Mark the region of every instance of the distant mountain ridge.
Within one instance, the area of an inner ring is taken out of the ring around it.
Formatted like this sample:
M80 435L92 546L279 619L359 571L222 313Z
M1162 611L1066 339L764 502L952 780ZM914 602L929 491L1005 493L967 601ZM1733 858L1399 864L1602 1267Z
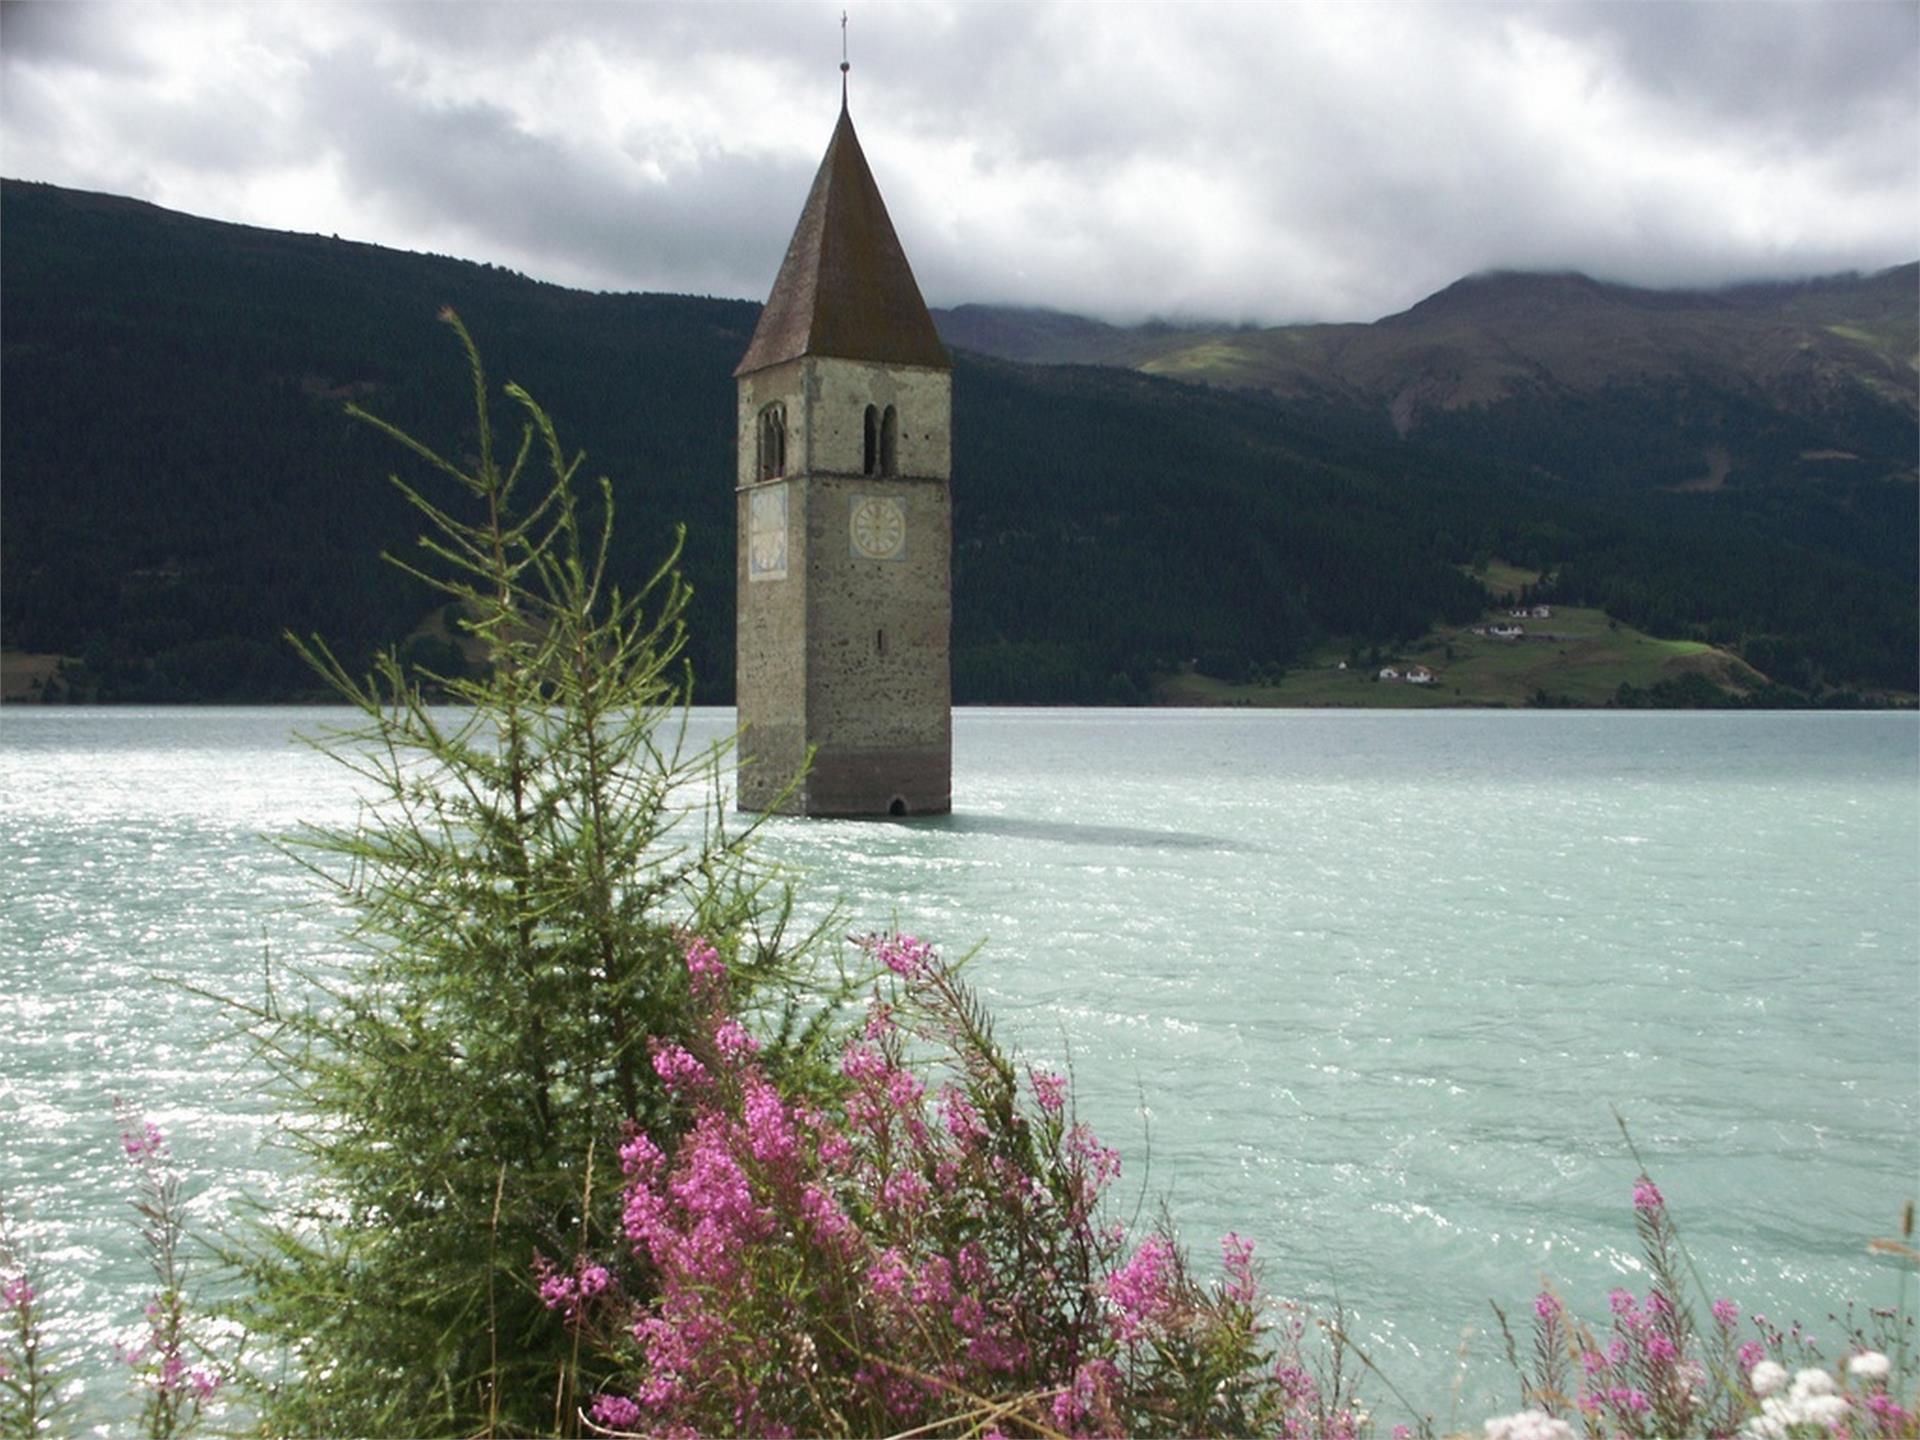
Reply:
M1376 326L1199 332L967 306L938 317L955 354L955 688L962 701L1138 701L1169 671L1268 676L1327 646L1390 647L1478 615L1489 594L1469 573L1492 557L1542 573L1538 597L1597 608L1651 634L1726 646L1771 680L1806 695L1916 688L1914 418L1898 373L1858 355L1906 356L1895 292L1835 284L1790 297L1721 297L1696 354L1660 310L1584 280L1468 281ZM387 641L448 664L445 617L378 553L409 551L418 526L384 478L404 457L341 411L349 398L459 454L460 365L433 314L451 303L477 334L497 380L520 380L616 486L616 572L642 575L684 523L694 665L705 701L732 694L734 367L759 315L749 302L575 292L484 264L198 219L128 199L0 181L0 477L0 639L9 651L70 657L58 693L120 700L278 700L312 693L280 633L322 631L353 664ZM1583 316L1607 309L1669 368L1582 385L1573 360L1529 353L1513 328L1557 305ZM1835 338L1796 352L1725 337L1780 331L1792 315ZM1423 384L1414 423L1396 430L1392 401ZM1774 355L1770 381L1734 366L1750 353Z
M1920 412L1920 262L1878 272L1708 290L1649 290L1598 281L1576 273L1493 272L1464 278L1408 309L1370 324L1116 327L1056 312L966 306L936 315L951 343L1025 362L1115 365L1383 417L1402 436L1414 435L1454 411L1494 412L1507 401L1558 405L1679 384L1716 390L1776 410L1836 448L1859 447L1897 469L1914 461L1899 445Z

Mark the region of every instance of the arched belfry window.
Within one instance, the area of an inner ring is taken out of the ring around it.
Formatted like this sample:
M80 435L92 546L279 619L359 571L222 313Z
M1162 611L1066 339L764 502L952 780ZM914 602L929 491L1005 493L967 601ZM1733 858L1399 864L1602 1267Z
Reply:
M871 476L877 473L879 462L879 412L875 406L870 405L865 408L864 423L863 474Z
M773 403L761 409L758 428L758 479L767 480L784 476L786 468L786 430L783 404Z
M897 475L897 455L898 421L896 407L888 405L885 410L881 425L880 446L880 474L887 476Z

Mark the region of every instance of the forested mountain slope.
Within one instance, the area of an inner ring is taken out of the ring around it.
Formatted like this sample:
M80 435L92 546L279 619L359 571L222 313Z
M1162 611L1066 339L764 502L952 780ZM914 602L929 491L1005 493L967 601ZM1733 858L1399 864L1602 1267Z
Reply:
M1591 446L1564 457L1569 477L1646 484L1683 482L1735 467L1766 476L1790 473L1805 449L1848 450L1866 466L1912 474L1914 419L1920 408L1920 265L1906 265L1868 276L1844 275L1794 283L1748 285L1713 291L1656 291L1600 282L1578 274L1494 273L1466 278L1403 312L1370 324L1234 327L1114 326L1053 312L966 306L940 315L948 338L969 348L1025 362L1120 365L1355 410L1388 422L1401 434L1461 431L1447 417L1477 411L1475 432L1492 442L1511 426L1510 446L1570 414L1590 422L1595 413L1632 398L1643 457L1649 446L1673 451L1665 472ZM1708 453L1716 445L1731 448L1726 460Z
M731 699L733 368L758 314L747 302L571 292L488 266L195 219L127 200L10 181L0 190L0 636L9 650L71 656L70 693L104 699L275 699L310 692L280 633L320 631L354 657L429 620L432 600L377 556L407 550L418 527L384 477L404 457L341 411L348 398L460 454L463 375L435 312L450 303L471 325L497 380L522 382L616 486L620 569L637 577L684 522L700 699ZM1404 437L1366 408L1206 388L1112 368L1024 366L960 351L955 371L955 672L961 700L1137 699L1157 673L1191 663L1222 677L1287 663L1329 637L1386 644L1476 613L1486 596L1460 567L1487 554L1558 572L1553 594L1609 605L1624 621L1746 648L1761 670L1804 688L1915 689L1912 484L1800 476L1790 489L1640 490L1629 503L1492 447L1431 444L1424 426Z

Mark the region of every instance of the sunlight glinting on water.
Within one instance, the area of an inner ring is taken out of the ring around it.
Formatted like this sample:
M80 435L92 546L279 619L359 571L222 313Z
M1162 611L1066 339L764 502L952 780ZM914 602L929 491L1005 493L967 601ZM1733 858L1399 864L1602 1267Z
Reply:
M1039 1063L1072 1065L1080 1113L1126 1156L1117 1209L1150 1217L1163 1196L1203 1265L1228 1229L1256 1239L1272 1289L1325 1306L1339 1300L1397 1385L1446 1417L1463 1330L1471 1330L1466 1419L1507 1399L1486 1301L1521 1307L1544 1273L1589 1311L1637 1277L1629 1198L1635 1168L1612 1115L1617 1108L1668 1196L1708 1283L1760 1309L1814 1321L1891 1283L1863 1246L1893 1226L1920 1164L1920 730L1912 716L1243 712L958 711L954 816L898 824L774 820L763 848L798 878L811 915L837 905L849 931L899 924L958 954L981 945L971 971L1006 1039ZM30 1241L68 1334L128 1333L144 1295L110 1100L128 1096L175 1137L197 1221L229 1224L240 1197L285 1194L284 1157L266 1147L275 1106L216 1007L190 991L257 996L272 962L341 954L340 925L293 863L259 839L303 821L352 823L351 777L287 738L330 718L319 711L8 711L0 735L0 1024L0 1201ZM696 736L723 736L729 713L699 714Z

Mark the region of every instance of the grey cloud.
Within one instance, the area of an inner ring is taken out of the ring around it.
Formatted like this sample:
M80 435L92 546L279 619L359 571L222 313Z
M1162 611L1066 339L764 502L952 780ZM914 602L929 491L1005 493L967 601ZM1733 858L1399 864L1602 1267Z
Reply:
M542 275L561 270L588 276L621 277L616 286L754 295L769 285L787 236L769 234L768 215L797 216L812 169L737 156L699 166L664 183L647 182L599 157L523 132L508 111L486 103L438 107L417 98L368 53L354 48L315 66L307 103L314 115L331 117L322 131L337 153L348 190L375 199L388 215L425 228L453 226L489 249L486 256Z
M1155 311L1270 320L1374 318L1472 271L1499 265L1588 269L1640 283L1692 283L1908 260L1920 246L1920 9L1909 4L1483 3L1349 7L911 4L861 6L850 25L853 113L930 300L1046 303L1130 319ZM165 162L174 195L199 174L232 182L208 193L272 193L272 180L330 155L347 199L339 231L474 256L571 283L763 296L833 122L838 2L776 5L365 3L168 12L164 33L145 10L6 5L7 145L67 184L57 87L86 68L137 67L88 114L127 138L92 183L112 189ZM583 82L669 86L690 99L659 131L558 136L520 74L551 74L578 44L595 57ZM233 81L204 77L186 100L143 67L191 64L161 39L205 14L240 14L294 66L264 115ZM1690 190L1675 157L1728 170L1695 177L1703 193L1762 166L1778 170L1801 211L1733 190L1754 211L1743 228ZM1543 34L1585 59L1586 91L1548 95L1516 68ZM724 122L774 106L805 116L817 99L817 128L770 154ZM1174 198L1142 192L1163 174L1194 182ZM144 52L115 28L139 20Z
M6 65L73 67L130 74L141 68L138 54L126 41L124 30L112 6L90 3L58 3L54 0L0 0L0 54Z
M1583 0L1528 11L1532 22L1607 50L1632 80L1677 106L1790 134L1809 144L1822 144L1867 119L1891 99L1911 110L1916 83L1915 58L1920 52L1920 8L1904 0L1768 0L1764 3L1679 5L1660 0Z

